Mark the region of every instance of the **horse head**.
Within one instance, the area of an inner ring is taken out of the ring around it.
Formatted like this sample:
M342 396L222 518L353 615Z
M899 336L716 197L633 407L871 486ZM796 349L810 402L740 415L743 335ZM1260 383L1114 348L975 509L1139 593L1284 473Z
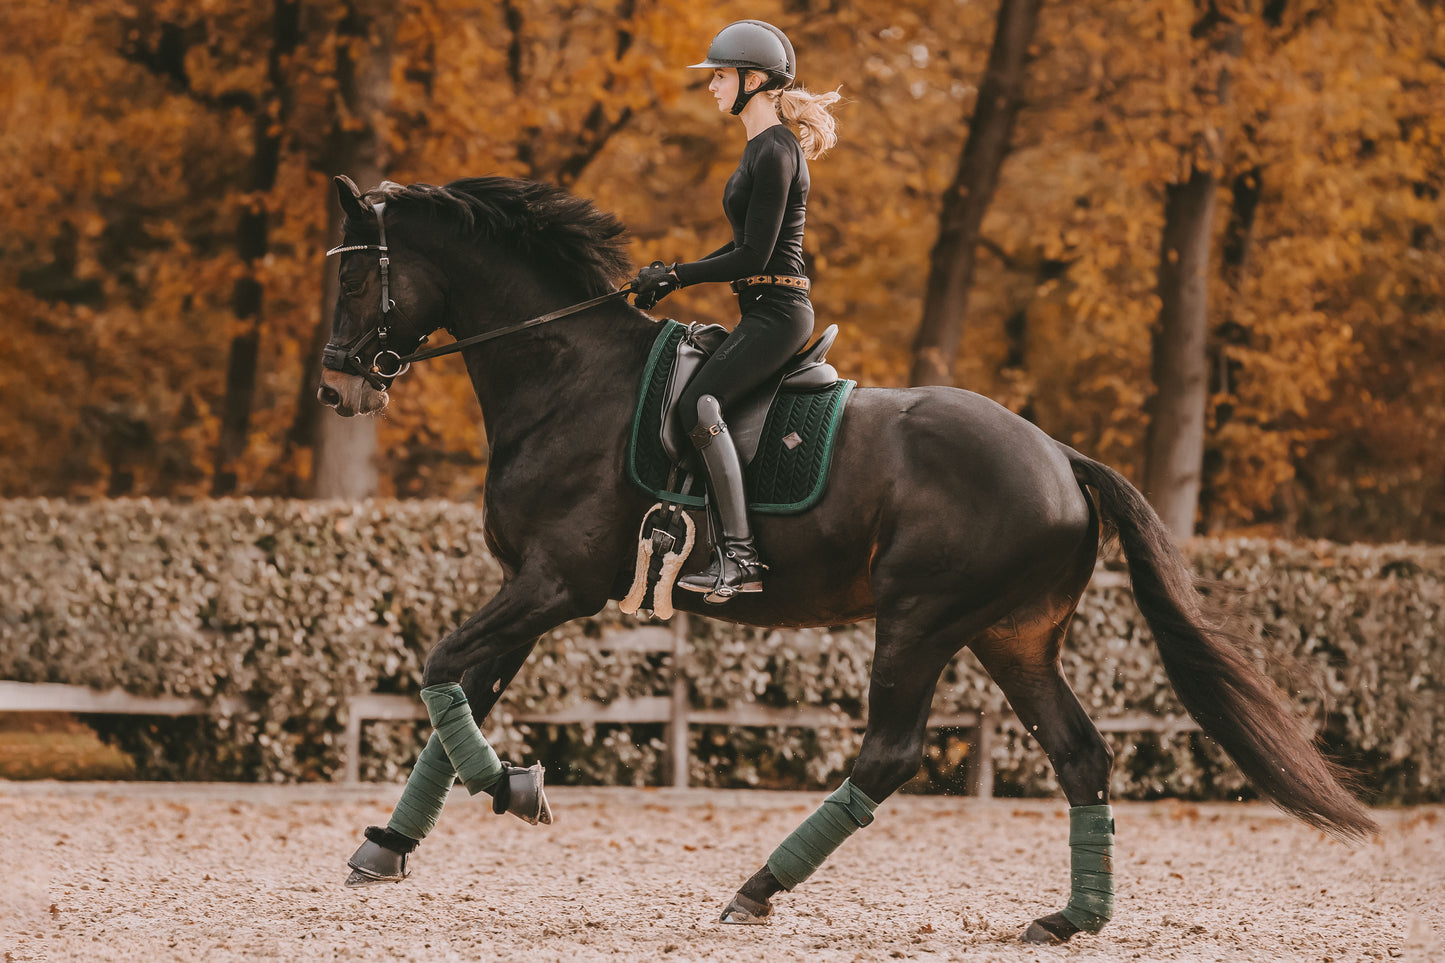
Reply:
M319 400L345 415L379 412L387 405L390 382L406 370L408 357L437 328L445 328L459 339L494 331L565 304L617 292L614 281L630 269L623 240L624 228L615 218L555 186L503 177L467 178L443 186L385 183L363 194L348 177L335 177L339 201L346 216L342 243L331 252L343 255L331 341L325 349Z
M422 344L433 331L444 326L446 302L444 276L416 245L405 243L395 246L391 242L407 239L399 223L392 225L389 238L385 209L388 191L398 186L386 182L365 196L351 179L343 175L334 178L340 205L346 217L342 244L328 252L342 255L331 338L324 351L318 400L344 416L378 413L387 406L391 381L406 370L401 359Z

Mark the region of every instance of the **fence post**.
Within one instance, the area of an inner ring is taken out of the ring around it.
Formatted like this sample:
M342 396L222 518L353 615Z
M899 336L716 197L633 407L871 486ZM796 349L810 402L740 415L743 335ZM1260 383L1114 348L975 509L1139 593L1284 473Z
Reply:
M344 733L344 762L342 782L347 785L356 785L359 781L359 767L361 748L362 715L354 700L349 700Z
M675 788L687 788L689 784L689 764L690 760L689 741L690 684L686 668L689 624L687 613L677 612L672 619L673 639L669 721L666 726L665 741L667 745L668 775L670 785Z
M967 776L967 787L969 794L976 797L989 798L993 796L994 770L991 753L993 737L993 722L988 714L980 712L973 736L970 765Z

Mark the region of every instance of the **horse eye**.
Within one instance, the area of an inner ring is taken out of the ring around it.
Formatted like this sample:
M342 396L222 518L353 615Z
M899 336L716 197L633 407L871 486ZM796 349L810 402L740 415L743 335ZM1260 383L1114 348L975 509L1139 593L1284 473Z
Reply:
M364 279L358 279L354 280L344 280L341 284L341 288L343 293L349 296L355 296L360 294L364 287Z

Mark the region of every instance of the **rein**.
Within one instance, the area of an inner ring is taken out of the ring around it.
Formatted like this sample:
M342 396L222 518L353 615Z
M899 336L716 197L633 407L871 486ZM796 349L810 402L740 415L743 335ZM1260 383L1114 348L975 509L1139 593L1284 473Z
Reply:
M456 353L468 347L574 314L630 293L630 283L621 289L521 322L499 329L468 337L450 344L413 353L400 359L401 364L408 365L412 362L419 361Z
M405 373L414 362L457 353L469 347L575 314L630 293L632 289L631 281L620 289L509 326L465 338L448 345L417 351L405 356L388 347L390 336L389 314L393 311L405 319L405 315L390 297L389 254L383 218L385 201L374 201L372 206L378 222L379 244L340 245L325 252L327 257L351 251L378 250L381 285L381 321L377 327L366 331L349 345L328 344L323 351L323 365L328 368L357 374L378 390L386 390L394 379ZM362 361L361 350L375 339L380 349L373 358L369 367ZM424 336L418 346L427 343Z

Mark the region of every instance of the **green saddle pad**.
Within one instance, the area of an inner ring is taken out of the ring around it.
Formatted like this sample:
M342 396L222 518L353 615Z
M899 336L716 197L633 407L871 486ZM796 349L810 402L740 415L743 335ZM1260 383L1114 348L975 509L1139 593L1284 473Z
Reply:
M756 454L744 472L750 511L769 514L798 514L812 507L823 494L845 402L856 382L845 379L827 387L804 390L780 390L767 416ZM670 462L660 440L662 400L675 352L686 331L686 325L668 320L655 341L641 381L628 451L628 469L631 481L656 498L698 509L705 504L702 494L685 494L668 490Z

